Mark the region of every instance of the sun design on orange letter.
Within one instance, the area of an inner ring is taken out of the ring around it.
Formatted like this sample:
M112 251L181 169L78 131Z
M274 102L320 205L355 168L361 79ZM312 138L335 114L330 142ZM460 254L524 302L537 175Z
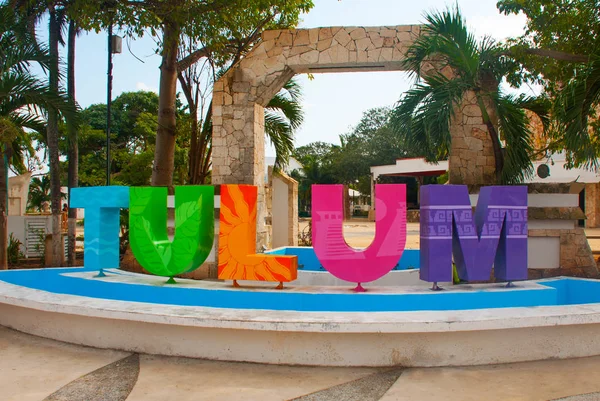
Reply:
M257 187L248 185L221 185L220 220L218 267L218 279L234 280L234 285L237 285L236 280L246 280L280 282L280 283L294 281L297 277L297 256L291 256L255 254L256 234L256 215Z

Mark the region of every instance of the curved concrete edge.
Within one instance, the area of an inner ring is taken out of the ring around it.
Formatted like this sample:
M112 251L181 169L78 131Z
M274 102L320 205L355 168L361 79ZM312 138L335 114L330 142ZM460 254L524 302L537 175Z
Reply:
M432 284L421 280L419 275L421 271L418 269L405 270L393 270L381 278L372 282L362 284L366 288L373 286L407 286L430 287ZM298 270L298 276L293 285L320 286L337 286L348 287L350 284L346 281L337 278L327 271L320 271ZM452 284L450 283L438 283L442 286Z
M47 338L80 345L142 353L230 361L294 365L329 366L400 366L413 367L462 366L517 362L548 359L582 357L600 354L600 324L593 324L460 332L380 333L290 332L286 331L223 329L105 318L46 311L0 303L0 324L27 333Z
M420 312L336 313L220 309L127 302L51 293L0 282L0 325L38 336L79 345L144 353L220 360L280 364L334 366L412 366L417 367L475 365L600 355L600 304L551 307L492 309L441 312L425 311Z
M464 310L397 312L307 312L249 309L216 308L145 303L85 297L47 292L7 283L0 281L0 304L36 310L43 312L117 320L135 321L141 323L162 324L206 328L254 331L275 331L319 333L355 333L359 334L386 333L394 334L407 333L433 333L462 332L562 326L600 324L600 304L482 309ZM6 318L0 313L0 325Z

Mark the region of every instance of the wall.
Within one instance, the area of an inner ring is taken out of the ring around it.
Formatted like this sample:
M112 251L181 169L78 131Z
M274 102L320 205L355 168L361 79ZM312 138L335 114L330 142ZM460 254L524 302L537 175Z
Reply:
M271 198L267 205L270 209L272 233L271 237L272 241L268 248L276 248L286 246L294 246L298 245L298 182L293 179L283 172L275 172L272 167L269 167L268 172L270 191L268 191Z
M288 188L286 183L276 177L273 178L272 197L272 218L272 248L290 245L288 213Z
M37 215L15 216L8 215L8 232L13 234L12 235L22 243L22 247L21 251L27 256L38 256L38 250L43 249L43 245L37 246L38 242L40 239L38 235L33 235L34 242L30 243L27 239L26 226L28 221L41 221L42 227L45 222L45 230L44 235L51 232L51 216L47 215Z
M20 216L26 213L27 200L28 200L29 187L32 173L27 173L25 174L9 178L8 187L9 185L9 201L8 212L9 216Z

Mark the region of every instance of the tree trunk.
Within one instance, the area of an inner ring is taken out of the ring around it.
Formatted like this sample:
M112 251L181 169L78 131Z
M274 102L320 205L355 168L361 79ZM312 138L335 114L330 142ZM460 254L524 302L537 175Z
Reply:
M168 186L172 185L174 168L174 158L176 127L176 108L177 61L178 45L180 32L180 28L178 24L172 21L164 20L163 25L163 44L159 94L158 124L153 171L151 183L154 186Z
M191 129L190 149L188 155L188 183L191 185L197 185L198 156L198 111L197 96L194 96L193 89L194 84L192 79L186 80L183 74L180 71L177 76L187 101L190 113L190 117L192 122Z
M78 159L79 155L78 148L78 136L76 122L71 118L67 118L67 128L69 141L68 160L68 175L69 201L72 188L78 187ZM67 79L67 93L70 101L73 106L75 105L75 46L77 29L73 20L69 22L68 39ZM69 208L68 215L68 265L73 267L76 263L76 232L77 208Z
M198 167L197 171L198 179L198 184L207 184L211 164L212 144L212 100L208 108L207 115L200 133L200 142L197 149L199 154L197 162L198 162Z
M197 185L198 183L199 151L198 153L198 118L197 105L190 103L190 117L192 121L191 134L191 140L190 151L188 160L189 164L189 183L192 185Z
M63 245L61 239L61 190L58 139L58 116L56 111L49 109L48 115L47 135L51 184L51 201L52 223L52 256L51 261L53 267L58 267L62 265L62 261ZM51 9L49 17L49 50L51 58L49 69L49 79L50 89L54 91L58 91L59 83L59 24L55 11Z
M4 270L8 269L8 260L7 256L8 240L8 223L7 219L8 211L8 196L6 162L6 156L5 149L6 145L3 145L0 149L0 217L0 270Z

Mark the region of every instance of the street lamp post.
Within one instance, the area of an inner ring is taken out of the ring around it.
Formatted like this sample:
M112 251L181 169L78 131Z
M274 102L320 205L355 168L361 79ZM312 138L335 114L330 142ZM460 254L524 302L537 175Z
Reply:
M112 92L112 70L113 66L112 59L112 54L120 54L122 49L122 42L121 37L112 34L112 24L110 24L108 28L108 60L107 83L107 117L106 140L106 185L110 186L110 168L111 164L110 147L111 123L111 114Z

